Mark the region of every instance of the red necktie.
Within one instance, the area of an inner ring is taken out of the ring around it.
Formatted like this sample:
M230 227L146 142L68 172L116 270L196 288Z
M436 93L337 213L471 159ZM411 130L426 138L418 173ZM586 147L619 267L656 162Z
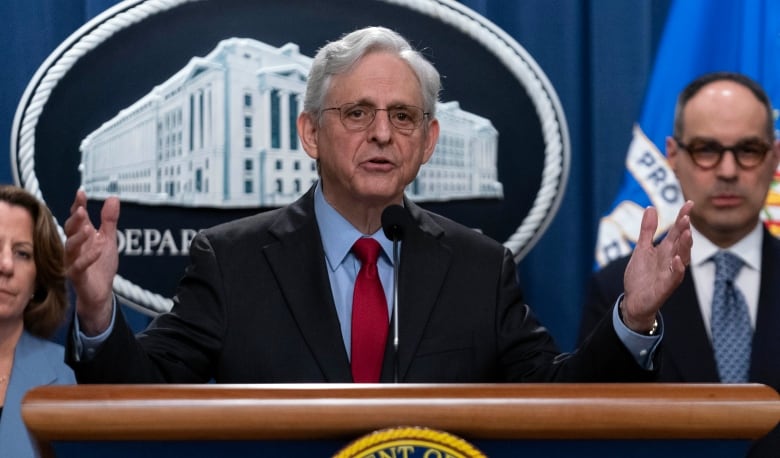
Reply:
M361 262L361 267L356 280L354 288L351 330L351 361L353 380L358 383L375 383L379 381L385 348L389 324L386 297L378 274L377 263L380 247L379 243L371 238L359 238L352 247L352 251Z

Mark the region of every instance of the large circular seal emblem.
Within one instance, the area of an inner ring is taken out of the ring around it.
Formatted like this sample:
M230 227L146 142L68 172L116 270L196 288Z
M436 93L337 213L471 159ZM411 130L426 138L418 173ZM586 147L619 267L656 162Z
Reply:
M113 288L122 302L152 314L170 309L175 287L187 263L189 243L199 229L293 202L318 178L316 168L299 144L294 126L312 57L324 43L363 26L380 25L397 30L432 61L444 79L437 115L443 132L432 157L406 192L413 201L504 242L518 262L543 234L559 207L568 175L570 150L566 120L554 89L532 57L509 35L477 13L452 0L278 0L127 0L114 6L76 31L49 56L32 78L18 106L12 134L12 168L16 181L45 201L59 220L66 219L76 189L83 188L90 199L88 210L95 221L105 197L116 194L123 203L119 224L120 264Z
M468 442L447 432L421 427L397 427L376 431L356 439L334 455L334 458L365 458L381 456L394 456L410 458L420 457L429 458L485 458L484 454Z

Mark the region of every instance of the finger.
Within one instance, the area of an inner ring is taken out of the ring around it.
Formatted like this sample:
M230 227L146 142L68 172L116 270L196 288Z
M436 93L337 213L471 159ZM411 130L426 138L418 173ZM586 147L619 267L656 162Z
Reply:
M78 189L76 193L74 200L70 208L70 213L73 214L78 208L86 206L86 193L82 189Z
M681 282L683 278L686 268L686 264L680 256L676 255L670 263L670 271L671 269L673 279L677 282Z
M86 194L81 188L76 193L74 200L70 208L70 215L67 219L63 227L65 234L69 236L75 232L80 230L82 225L86 223L91 224L89 221L89 217L86 210L87 199Z
M105 235L113 239L116 235L117 226L120 210L120 206L119 199L115 197L109 197L104 203L101 212L101 221L100 232Z
M690 218L689 213L693 204L691 201L687 201L678 214L678 218L671 230L668 238L671 244L670 253L672 259L670 263L670 267L673 273L679 272L683 274L691 259L692 237L690 226Z
M679 238L678 250L677 252L680 257L683 264L685 266L689 265L691 260L691 251L693 243L691 231L689 226L684 230Z
M85 224L74 227L74 230L69 233L66 239L65 244L66 251L73 248L80 248L88 243L92 235L94 235L95 231L91 224Z
M641 223L639 236L637 242L637 248L648 248L652 246L653 241L657 227L658 219L656 209L650 205L644 211Z
M68 235L64 245L64 250L66 266L69 266L77 262L82 253L88 251L89 244L91 237L95 232L91 225L84 225L79 227L80 230L75 231Z
M687 229L689 229L690 223L690 213L694 204L689 200L684 203L684 204L679 211L677 217L675 221L675 226L678 231L682 232Z
M83 226L87 225L91 226L85 207L72 207L72 213L66 220L63 227L66 236L70 237L79 232Z
M693 206L693 202L689 200L683 204L678 213L674 223L670 229L667 236L675 240L687 229L690 227L690 212Z
M101 254L100 250L89 250L80 253L77 257L73 258L71 263L67 264L66 276L77 284L81 274L87 271L90 266L97 261Z
M664 250L670 257L679 256L684 267L690 263L690 252L692 245L692 239L690 225L690 212L693 205L693 201L687 201L681 208L678 213L677 219L668 232L667 236L664 241Z

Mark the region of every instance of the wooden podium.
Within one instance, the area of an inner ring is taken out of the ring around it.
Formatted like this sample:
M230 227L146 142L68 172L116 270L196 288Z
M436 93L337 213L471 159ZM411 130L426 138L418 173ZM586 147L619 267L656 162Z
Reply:
M353 385L291 384L287 385L100 385L46 386L30 390L23 402L21 414L45 457L134 456L198 457L203 456L331 456L355 439L370 432L396 426L419 426L445 431L468 441L488 456L654 456L677 456L674 451L683 449L688 456L743 456L751 440L763 436L780 421L780 395L765 385L679 384L481 384L459 385Z

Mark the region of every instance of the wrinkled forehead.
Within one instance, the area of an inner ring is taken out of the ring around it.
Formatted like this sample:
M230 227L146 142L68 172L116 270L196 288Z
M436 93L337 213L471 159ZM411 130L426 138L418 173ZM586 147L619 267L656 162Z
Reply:
M421 84L416 74L408 62L396 54L382 51L376 51L365 54L346 71L336 75L332 75L328 83L325 98L331 103L359 102L380 106L388 104L398 104L419 105L423 100Z

